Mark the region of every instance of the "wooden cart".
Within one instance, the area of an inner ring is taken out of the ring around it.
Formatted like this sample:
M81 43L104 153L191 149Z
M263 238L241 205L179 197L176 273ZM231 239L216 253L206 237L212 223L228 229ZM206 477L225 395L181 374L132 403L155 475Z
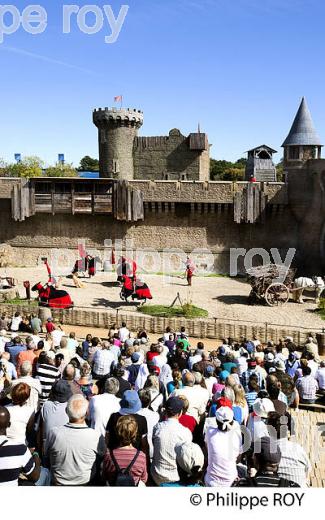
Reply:
M287 303L290 297L290 292L292 288L295 270L282 265L270 264L252 268L247 270L248 281L252 288L249 297L249 302L252 304L261 302L265 302L270 306L281 306Z

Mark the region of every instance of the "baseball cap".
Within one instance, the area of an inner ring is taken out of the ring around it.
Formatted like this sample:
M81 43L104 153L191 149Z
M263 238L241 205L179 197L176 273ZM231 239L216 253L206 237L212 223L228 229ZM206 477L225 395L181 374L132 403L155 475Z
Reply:
M268 354L267 352L266 359L266 360L270 362L274 360L274 354L270 352Z
M199 471L202 470L204 463L204 456L202 450L199 445L192 442L186 442L175 447L176 455L176 459L177 463L183 471L190 475L192 472L193 468L198 468Z
M217 409L216 414L216 420L220 423L222 424L222 431L226 431L225 430L230 428L233 421L234 417L233 411L228 406L224 406L222 407Z
M180 397L174 396L169 398L166 402L165 408L166 412L172 415L177 415L182 412L184 406L184 402Z
M281 452L279 447L276 442L272 441L270 437L264 436L259 441L259 449L257 453L259 459L265 463L275 464L279 464L281 459Z
M269 412L273 412L275 411L273 403L270 399L266 398L258 398L253 404L253 410L257 416L261 417L262 418L267 418Z

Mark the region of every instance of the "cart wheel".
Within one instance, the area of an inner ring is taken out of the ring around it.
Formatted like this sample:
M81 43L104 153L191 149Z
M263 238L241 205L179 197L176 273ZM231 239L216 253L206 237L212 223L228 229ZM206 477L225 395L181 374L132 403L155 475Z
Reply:
M266 301L269 306L279 306L283 305L289 301L290 293L288 288L284 284L278 283L273 283L266 289L265 296Z

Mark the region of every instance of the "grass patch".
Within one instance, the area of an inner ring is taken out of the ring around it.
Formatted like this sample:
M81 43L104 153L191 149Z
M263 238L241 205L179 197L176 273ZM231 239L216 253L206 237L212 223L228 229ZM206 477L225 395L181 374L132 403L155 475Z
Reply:
M26 304L30 306L37 307L38 305L38 301L33 299L34 300L30 300L18 298L16 298L7 300L4 302L2 302L6 304L19 305L26 305Z
M182 306L177 306L171 307L160 305L146 305L142 306L139 310L143 313L151 316L162 317L183 317L187 319L198 318L204 318L208 317L208 311L190 304L185 304Z
M325 320L325 298L321 298L318 307L317 311L322 319Z

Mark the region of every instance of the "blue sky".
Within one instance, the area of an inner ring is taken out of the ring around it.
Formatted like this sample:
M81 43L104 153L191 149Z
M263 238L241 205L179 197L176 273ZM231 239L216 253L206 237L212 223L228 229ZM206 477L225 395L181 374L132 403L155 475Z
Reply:
M265 142L279 151L277 159L281 158L281 144L288 132L302 96L305 95L321 138L325 141L324 58L325 42L324 26L325 6L324 0L140 0L53 1L37 0L48 12L48 26L44 34L32 36L22 29L5 37L0 48L1 84L0 157L11 161L15 152L42 157L47 163L54 163L58 153L65 153L66 160L77 165L83 155L97 156L97 132L92 123L92 108L112 105L114 95L123 94L125 106L143 109L145 118L141 135L166 135L171 128L178 127L185 134L196 130L199 122L202 130L206 131L212 144L211 155L216 158L234 160L242 156L247 149ZM104 37L110 34L107 20L102 31L95 35L86 35L80 31L73 15L70 35L62 33L62 4L84 5L93 3L100 7L109 3L117 15L122 3L129 4L129 10L117 42L113 44L104 44ZM31 2L12 0L11 4L21 11Z

